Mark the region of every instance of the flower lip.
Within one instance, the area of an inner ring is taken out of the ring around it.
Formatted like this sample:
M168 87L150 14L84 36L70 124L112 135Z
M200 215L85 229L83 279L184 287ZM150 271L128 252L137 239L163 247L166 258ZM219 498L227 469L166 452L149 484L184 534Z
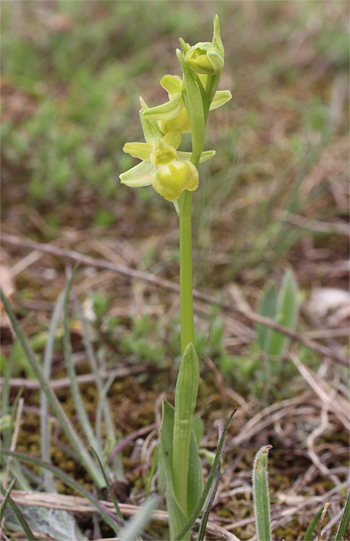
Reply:
M173 202L179 198L184 190L195 191L198 187L198 172L195 166L190 162L174 161L159 168L152 178L152 184L154 189L167 200Z

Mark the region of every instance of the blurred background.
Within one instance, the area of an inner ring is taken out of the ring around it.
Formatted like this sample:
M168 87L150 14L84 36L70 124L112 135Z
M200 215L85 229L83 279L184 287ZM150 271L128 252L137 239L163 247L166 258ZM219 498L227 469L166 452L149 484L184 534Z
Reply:
M288 212L319 220L344 215L348 210L347 160L348 2L270 2L94 1L88 2L14 1L2 5L2 154L3 218L6 230L23 234L45 241L54 238L67 228L83 233L95 227L116 239L137 239L134 249L144 239L149 245L153 234L176 231L177 219L169 205L149 189L130 190L120 185L118 175L138 162L122 152L124 142L143 140L138 114L140 94L150 106L166 101L167 97L159 82L164 73L180 74L179 65L175 55L179 35L191 44L212 38L212 17L218 12L227 58L219 88L231 90L234 99L225 107L211 114L207 131L206 148L217 150L216 158L201 167L201 188L194 197L194 242L201 262L196 271L197 287L214 287L227 279L249 282L263 278L274 268L275 273L286 254L303 277L309 264L307 254L318 248L327 250L327 260L340 258L346 239L306 230L295 225ZM167 265L167 258L177 256L170 250L157 264ZM311 268L307 283L315 278Z
M348 223L349 194L348 171L348 2L276 2L88 1L15 1L2 4L2 231L107 260L178 282L178 220L172 204L160 197L150 188L130 189L120 184L118 175L138 162L121 151L125 141L143 141L138 111L140 94L150 107L166 101L167 95L158 82L164 74L181 74L175 52L181 37L191 44L212 38L212 19L218 12L227 57L219 88L232 90L232 101L209 116L205 149L216 149L216 158L200 166L200 187L193 197L194 287L256 310L264 291L276 283L278 287L287 268L294 273L308 326L328 325L327 313L343 305L348 282ZM141 283L133 282L110 271L79 267L76 280L78 292L95 319L123 322L132 335L132 326L144 317L152 328L144 359L155 342L162 344L160 358L173 339L174 347L170 355L177 355L178 325L178 297ZM42 255L22 262L13 276L14 299L24 315L34 309L34 321L46 326L54 303L65 282L65 261ZM197 330L203 329L202 352L213 354L207 343L218 309L197 307ZM221 321L225 354L245 354L241 328L232 328ZM2 253L2 264L9 270L29 252L7 244ZM340 290L341 302L324 299L328 288ZM343 319L335 320L338 327L347 323L347 311L343 309ZM183 148L189 149L189 140L184 137ZM163 326L172 330L164 334Z
M139 119L139 95L152 107L168 100L159 82L164 74L180 75L176 51L179 36L191 44L212 39L212 23L215 13L219 14L226 62L218 89L232 90L232 101L209 115L205 149L216 149L215 159L200 165L200 187L194 195L193 212L194 281L197 289L256 311L263 295L274 284L278 289L287 269L291 272L298 289L299 314L298 332L319 339L340 354L345 352L348 324L349 103L348 98L349 34L349 3L345 1L87 1L4 1L1 6L2 56L1 100L2 106L2 232L99 258L176 282L179 274L178 220L172 204L159 197L152 188L131 189L119 183L119 175L138 162L121 151L125 142L144 140ZM121 363L152 363L162 370L170 367L170 376L153 374L149 388L155 390L147 409L144 401L131 420L127 401L118 414L124 432L150 421L158 385L161 391L174 385L173 360L179 357L179 300L177 294L91 266L79 266L74 284L91 325L94 344L109 367ZM196 303L197 348L204 364L203 375L208 391L201 390L202 413L209 426L227 405L210 361L219 368L219 375L256 411L276 400L288 399L306 388L293 362L262 364L262 355L251 327L221 312L217 306ZM49 325L54 304L66 281L67 260L4 242L2 248L3 277L9 275L14 306L32 340ZM321 359L302 344L289 345L312 369L319 370ZM321 372L330 382L345 375L336 363ZM346 442L343 426L335 424L327 441ZM273 430L253 445L269 443L273 437L283 446L288 440ZM304 446L305 426L293 424L292 429L301 439L289 445ZM248 410L242 410L235 416L238 431ZM79 350L79 327L71 325ZM28 375L26 367L20 366L17 374ZM212 396L205 407L206 391ZM183 149L190 149L185 137ZM142 385L141 377L132 385Z

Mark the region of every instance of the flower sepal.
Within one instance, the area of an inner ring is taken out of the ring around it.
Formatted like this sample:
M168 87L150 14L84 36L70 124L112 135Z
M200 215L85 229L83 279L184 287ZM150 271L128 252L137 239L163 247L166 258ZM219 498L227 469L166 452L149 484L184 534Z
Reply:
M183 87L183 83L180 77L171 75L167 75L163 76L160 82L161 86L167 91L170 98L170 99L174 97L180 92L182 91Z
M185 88L182 93L185 106L192 128L192 161L197 165L198 165L204 144L205 116L204 109L204 101L206 101L206 97L202 95L201 90L197 84L195 78L196 74L189 69L180 50L177 50L176 53L183 70ZM204 92L203 86L202 88L202 92Z
M140 97L141 108L140 113L140 119L145 139L147 143L154 144L158 140L164 136L160 129L156 121L152 119L148 119L144 117L143 112L149 109L145 101Z
M210 151L206 151L202 152L199 162L200 163L206 162L207 161L214 157L217 151L211 150ZM177 155L179 160L183 161L187 161L189 162L191 161L192 153L188 152L181 151L177 151Z
M146 109L142 113L145 119L153 119L159 121L170 120L177 116L180 112L183 106L181 102L181 92L167 102L161 105L151 108Z
M227 90L223 90L225 91L216 91L213 99L210 106L210 111L214 110L222 106L228 102L232 97L231 91Z
M130 143L126 143L123 148L123 151L133 157L140 159L144 161L149 161L152 152L154 147L151 143L145 143L134 142Z
M134 167L123 173L119 176L121 183L133 188L148 186L152 184L152 176L155 170L153 164L148 161L144 161Z

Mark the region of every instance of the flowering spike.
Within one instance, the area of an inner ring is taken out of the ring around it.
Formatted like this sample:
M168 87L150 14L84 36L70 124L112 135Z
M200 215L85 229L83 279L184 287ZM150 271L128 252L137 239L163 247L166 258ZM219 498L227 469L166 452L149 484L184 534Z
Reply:
M204 142L204 130L209 110L215 109L226 103L231 97L230 91L216 91L224 61L224 51L220 35L219 20L216 15L213 23L214 29L212 42L201 42L193 47L180 38L182 52L177 48L176 53L183 71L183 80L179 76L165 75L161 80L161 86L168 92L169 100L161 105L150 108L140 96L141 109L140 117L146 143L126 143L123 150L132 156L141 159L141 163L120 175L121 182L131 187L138 187L152 185L157 192L170 201L177 202L184 190L193 191L198 188L198 164L213 157L214 151L203 152ZM192 133L192 152L177 151L181 143L182 133Z

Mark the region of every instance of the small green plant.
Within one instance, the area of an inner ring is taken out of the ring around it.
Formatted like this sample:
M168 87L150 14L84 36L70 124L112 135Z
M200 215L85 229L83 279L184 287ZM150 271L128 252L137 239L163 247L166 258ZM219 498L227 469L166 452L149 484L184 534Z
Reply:
M282 356L286 353L290 340L288 336L264 325L256 324L256 337L245 356L230 356L221 351L218 360L221 371L224 375L230 377L236 386L242 388L251 387L251 380L254 379L253 388L255 393L261 384L277 392L273 385L281 381L281 375L285 376L295 369L291 363L283 363L279 362ZM287 270L284 275L280 287L275 284L271 285L263 291L259 307L259 314L264 317L288 328L294 330L297 325L299 304L298 295L298 287L295 276L291 270Z
M254 508L257 535L258 541L271 541L270 501L269 496L268 471L268 453L272 446L268 445L259 449L255 457L252 474L253 484ZM345 535L348 529L350 513L350 492L346 500L336 534L331 541L345 541ZM322 506L310 523L304 537L304 541L310 541L316 529L323 517L325 506Z
M131 187L142 187L151 185L163 197L174 204L179 217L180 239L180 291L181 347L182 358L175 391L175 409L164 402L160 446L160 453L166 480L166 490L171 540L177 537L195 509L203 490L203 476L196 439L192 428L199 383L199 361L195 349L193 313L192 280L191 206L193 193L199 186L199 163L214 157L215 151L204 151L205 128L209 111L225 104L231 97L230 91L216 91L224 64L224 48L220 37L219 18L215 16L212 42L201 42L192 47L180 39L182 51L176 50L184 77L165 75L160 83L168 93L170 101L150 109L141 97L140 118L146 143L126 143L123 151L143 161L120 176L121 182ZM179 151L183 133L191 133L192 152ZM190 539L189 530L181 539Z
M259 541L271 541L270 520L270 511L269 492L267 466L267 459L269 450L272 446L265 446L260 449L255 458L253 468L254 507L257 533Z
M275 285L266 290L262 298L259 309L260 315L271 319L277 323L293 330L295 329L298 313L298 287L294 275L289 269L285 274L279 292ZM289 340L287 336L258 323L257 328L257 342L264 354L270 358L282 356L288 346Z

